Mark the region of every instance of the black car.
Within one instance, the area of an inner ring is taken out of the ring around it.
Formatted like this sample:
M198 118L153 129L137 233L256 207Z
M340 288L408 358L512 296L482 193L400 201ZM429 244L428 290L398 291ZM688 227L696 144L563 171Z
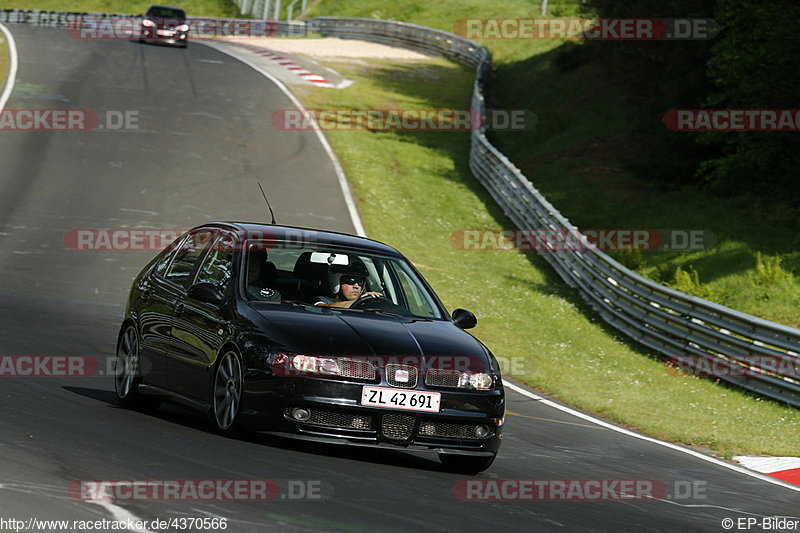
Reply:
M474 314L459 308L450 316L420 273L395 248L366 238L300 228L240 223L210 223L187 232L154 258L134 280L117 345L115 390L122 406L148 405L167 398L208 412L217 430L229 435L242 427L318 441L436 451L444 465L461 472L479 472L491 466L501 443L505 401L499 366L491 351L464 330L477 324ZM334 301L341 284L360 285L372 295L344 302L348 307L316 305Z
M155 42L186 47L188 42L189 27L184 9L169 6L153 5L147 11L142 18L139 38L139 42Z

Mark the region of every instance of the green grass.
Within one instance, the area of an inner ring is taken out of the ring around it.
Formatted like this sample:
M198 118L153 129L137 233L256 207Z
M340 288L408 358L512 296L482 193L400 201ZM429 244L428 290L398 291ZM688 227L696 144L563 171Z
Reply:
M493 350L513 376L569 403L667 440L705 447L727 458L736 454L793 455L800 440L800 411L707 380L680 374L641 350L604 325L573 290L568 289L537 254L514 251L481 252L457 250L450 242L452 231L468 228L512 228L510 223L480 185L471 176L467 167L469 139L465 133L330 131L326 132L350 179L369 236L398 247L422 270L449 308L464 307L478 314L479 326L473 332ZM326 63L356 82L345 90L299 87L294 90L309 108L461 108L469 99L473 72L440 59L416 62L388 62Z
M2 4L2 9L32 9L56 11L91 12L130 14L142 14L152 5L159 2L151 1L104 0L6 0ZM238 9L231 0L184 0L176 4L185 10L188 16L227 17L240 17Z
M639 253L611 253L616 259L650 279L756 316L800 328L800 224L798 214L741 195L725 198L694 189L670 190L641 174L635 175L627 170L638 157L642 140L631 137L631 110L622 97L625 88L615 86L613 73L602 72L592 63L565 72L554 67L554 59L563 52L562 42L541 40L479 40L492 52L495 68L486 94L490 107L531 110L539 116L535 130L492 135L492 139L548 199L578 227L590 229L643 229L701 231L713 236L716 244L709 249L686 252L651 251ZM452 31L456 20L468 18L493 18L538 17L538 2L515 0L444 0L439 2L376 0L323 0L311 15L360 16L400 20ZM550 1L549 17L574 16L580 12L577 0Z
M539 115L536 130L529 132L506 132L491 136L497 147L511 159L546 197L578 227L600 229L615 228L668 229L709 232L716 242L711 248L694 251L656 251L611 253L621 262L654 280L750 314L800 328L800 227L795 213L774 209L768 203L743 197L720 197L696 188L670 189L626 170L627 164L637 157L638 141L629 135L630 113L620 95L624 92L592 63L564 72L554 65L559 54L557 50L532 57L526 61L498 66L493 81L494 86L505 88L491 95L499 108L525 108L534 110Z

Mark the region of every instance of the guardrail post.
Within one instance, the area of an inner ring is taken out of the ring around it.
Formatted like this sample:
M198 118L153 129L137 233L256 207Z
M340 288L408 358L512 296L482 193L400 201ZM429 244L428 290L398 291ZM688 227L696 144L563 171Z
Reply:
M299 0L293 0L289 5L287 8L287 21L291 21L293 20L293 16L294 6L296 5Z

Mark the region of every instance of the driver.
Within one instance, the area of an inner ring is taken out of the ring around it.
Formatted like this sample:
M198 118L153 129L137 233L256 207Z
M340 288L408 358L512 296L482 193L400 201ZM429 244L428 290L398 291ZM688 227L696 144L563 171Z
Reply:
M369 297L382 297L383 293L372 291L363 293L368 275L365 265L359 261L347 266L332 265L329 270L328 278L330 290L334 297L321 296L317 297L317 302L313 305L318 306L348 308L360 298Z

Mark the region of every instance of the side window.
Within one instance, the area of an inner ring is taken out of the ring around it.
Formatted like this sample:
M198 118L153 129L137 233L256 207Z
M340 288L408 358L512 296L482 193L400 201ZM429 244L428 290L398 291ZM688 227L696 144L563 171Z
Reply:
M233 235L226 232L221 235L209 252L200 270L197 278L197 282L204 282L211 283L221 291L225 290L233 275L233 261L234 255L235 239Z
M155 267L155 273L160 276L164 276L166 270L175 254L175 250L181 245L186 236L185 233L173 241L163 252Z
M432 308L432 304L428 301L420 291L417 285L412 281L404 270L396 269L397 274L409 305L409 310L415 315L425 317L433 317L434 313Z
M203 230L190 235L188 239L184 241L175 256L164 276L167 280L182 286L187 287L192 272L197 261L213 236L212 232L208 230Z

